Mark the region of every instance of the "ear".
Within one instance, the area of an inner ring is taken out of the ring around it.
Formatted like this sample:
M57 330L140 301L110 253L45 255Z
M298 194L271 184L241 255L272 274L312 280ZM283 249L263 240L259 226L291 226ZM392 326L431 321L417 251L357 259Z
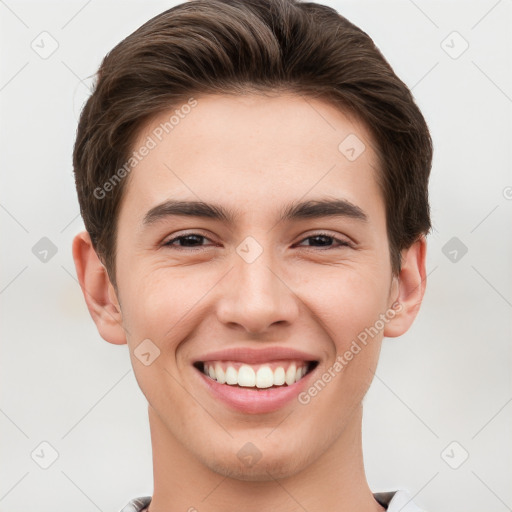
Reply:
M422 235L416 242L407 249L402 250L402 263L401 270L397 278L395 275L392 289L391 302L390 306L395 312L394 316L389 320L384 329L383 333L385 337L396 337L405 333L411 326L420 308L423 298L426 286L426 237Z
M114 344L127 344L124 328L122 324L122 317L120 305L114 288L110 281L105 267L96 254L88 232L84 231L75 236L73 243L73 256L79 283L89 311L97 327L99 333L104 340Z

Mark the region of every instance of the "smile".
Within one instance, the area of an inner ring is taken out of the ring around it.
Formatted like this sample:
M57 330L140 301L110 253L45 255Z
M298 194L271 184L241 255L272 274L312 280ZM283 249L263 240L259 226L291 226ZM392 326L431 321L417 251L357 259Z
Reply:
M313 369L317 366L317 361L290 360L288 361L277 361L256 365L233 361L217 361L199 362L194 365L211 379L220 384L249 388L256 390L290 386L300 380Z
M198 382L198 389L203 389L207 396L235 413L250 414L263 414L277 411L296 402L299 395L313 380L320 361L312 354L282 347L274 347L265 349L238 348L213 352L193 361L194 373Z

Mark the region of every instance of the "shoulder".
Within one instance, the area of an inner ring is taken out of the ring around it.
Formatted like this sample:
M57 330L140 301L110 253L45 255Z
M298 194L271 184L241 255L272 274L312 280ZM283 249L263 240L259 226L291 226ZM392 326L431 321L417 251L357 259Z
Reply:
M127 505L122 508L120 512L142 512L149 504L151 500L151 496L145 496L143 497L138 497L133 499L129 501Z
M374 493L374 497L382 506L386 507L387 512L425 512L416 505L414 503L409 493L403 489L391 492L386 492ZM142 497L138 497L131 500L129 502L120 512L142 512L151 503L151 496L146 496Z
M388 492L374 493L375 498L382 506L386 507L387 512L426 512L419 508L413 501L413 499L406 490L396 490L398 491Z

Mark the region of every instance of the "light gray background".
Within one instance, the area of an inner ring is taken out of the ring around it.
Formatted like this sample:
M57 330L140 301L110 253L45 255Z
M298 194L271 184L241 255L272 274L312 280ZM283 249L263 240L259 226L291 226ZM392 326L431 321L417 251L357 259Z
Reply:
M372 491L407 488L417 503L431 512L512 511L511 463L512 457L511 322L511 215L512 211L511 134L512 93L511 0L467 1L326 1L370 34L399 75L411 87L431 129L436 150L431 182L431 201L434 230L429 239L427 293L419 316L411 331L399 339L385 340L375 380L367 397L364 427L365 461ZM118 511L132 497L152 494L152 467L146 402L135 381L126 347L110 345L98 336L77 283L71 255L72 236L82 229L72 174L71 154L79 111L101 58L122 39L147 20L176 2L79 1L39 2L0 1L0 128L1 160L0 219L2 230L0 297L2 311L0 429L1 440L0 512ZM44 263L31 250L42 237L49 237L58 252ZM37 53L51 50L51 38L39 35L45 30L59 43L56 52L44 59ZM59 455L47 470L39 466L52 460L46 441ZM463 54L453 59L464 47L464 39L470 45ZM445 246L455 236L458 246Z

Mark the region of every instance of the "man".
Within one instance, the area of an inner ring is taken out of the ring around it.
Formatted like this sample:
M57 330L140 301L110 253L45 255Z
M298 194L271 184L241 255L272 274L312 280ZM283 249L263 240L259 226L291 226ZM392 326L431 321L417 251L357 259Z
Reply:
M122 511L334 511L418 511L404 490L372 495L365 477L361 442L362 400L373 378L383 337L396 337L407 331L417 314L425 289L426 235L430 228L428 188L432 149L428 128L410 93L365 33L327 6L290 0L191 0L154 17L114 48L105 58L99 70L97 84L81 115L74 153L76 184L86 231L77 235L72 246L77 273L87 304L101 336L110 343L128 345L136 380L148 401L154 468L154 496L134 499Z

